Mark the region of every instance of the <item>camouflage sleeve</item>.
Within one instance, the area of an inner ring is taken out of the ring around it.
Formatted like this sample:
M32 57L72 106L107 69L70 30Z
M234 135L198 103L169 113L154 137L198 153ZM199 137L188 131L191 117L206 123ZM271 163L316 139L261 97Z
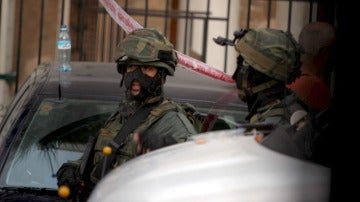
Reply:
M151 150L157 149L166 146L178 143L187 141L190 136L197 133L195 129L191 123L186 117L183 113L174 111L169 111L141 135L141 140L143 147L148 148Z

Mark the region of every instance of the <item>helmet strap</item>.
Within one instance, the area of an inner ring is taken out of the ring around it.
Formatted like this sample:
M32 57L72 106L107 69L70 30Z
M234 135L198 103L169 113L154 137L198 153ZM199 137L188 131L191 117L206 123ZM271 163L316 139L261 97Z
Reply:
M236 84L239 86L237 87L244 90L248 96L252 96L254 94L272 87L273 86L278 83L278 81L273 79L267 81L258 85L252 86L255 83L249 80L249 74L252 74L254 77L254 74L261 74L256 71L252 71L253 69L244 59L241 64L241 68L237 68L239 69L238 76L240 82ZM252 83L251 87L248 86L249 82Z
M124 75L123 75L121 80L120 83L120 87L122 87L124 82Z
M120 87L122 87L124 82L124 77L126 69L126 65L122 64L117 64L117 68L118 74L119 72L122 76L122 78L120 82Z

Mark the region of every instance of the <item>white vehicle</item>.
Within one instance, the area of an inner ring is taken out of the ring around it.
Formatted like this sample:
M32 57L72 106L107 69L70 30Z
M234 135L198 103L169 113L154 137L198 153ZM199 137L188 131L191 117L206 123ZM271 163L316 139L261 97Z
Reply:
M157 202L168 201L174 202L203 201L223 201L227 202L236 201L279 201L313 201L320 202L329 200L330 194L330 169L317 164L294 158L271 150L257 143L253 135L244 135L243 129L233 129L206 133L198 135L191 141L167 147L145 154L126 163L110 172L96 187L89 198L89 202L108 201L106 202L149 201Z

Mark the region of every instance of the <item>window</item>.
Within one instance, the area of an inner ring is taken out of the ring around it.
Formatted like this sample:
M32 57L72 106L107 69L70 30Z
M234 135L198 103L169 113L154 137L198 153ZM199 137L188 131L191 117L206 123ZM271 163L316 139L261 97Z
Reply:
M1 184L6 184L6 186L15 186L45 188L57 189L57 185L56 172L62 164L68 160L76 160L81 157L86 145L89 135L95 134L104 123L111 113L117 109L118 102L114 102L87 100L65 99L61 101L57 99L44 99L36 111L25 133L19 137L15 144L16 151L11 151L8 162L1 177Z

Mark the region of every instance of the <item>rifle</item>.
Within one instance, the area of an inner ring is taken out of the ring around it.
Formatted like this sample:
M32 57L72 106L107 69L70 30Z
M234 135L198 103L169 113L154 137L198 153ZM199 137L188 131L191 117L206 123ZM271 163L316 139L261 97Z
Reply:
M86 148L82 157L80 164L75 162L67 162L63 164L57 172L58 185L59 189L64 186L69 189L70 193L62 195L58 194L63 198L72 198L77 200L75 201L85 201L94 186L90 179L90 174L92 165L92 161L94 157L94 148L96 141L96 136L90 136L86 145Z
M87 198L94 187L96 185L91 182L90 177L91 170L94 157L94 149L96 142L97 137L93 136L90 136L86 145L86 148L83 155L82 160L79 167L78 190L78 197L81 199Z

